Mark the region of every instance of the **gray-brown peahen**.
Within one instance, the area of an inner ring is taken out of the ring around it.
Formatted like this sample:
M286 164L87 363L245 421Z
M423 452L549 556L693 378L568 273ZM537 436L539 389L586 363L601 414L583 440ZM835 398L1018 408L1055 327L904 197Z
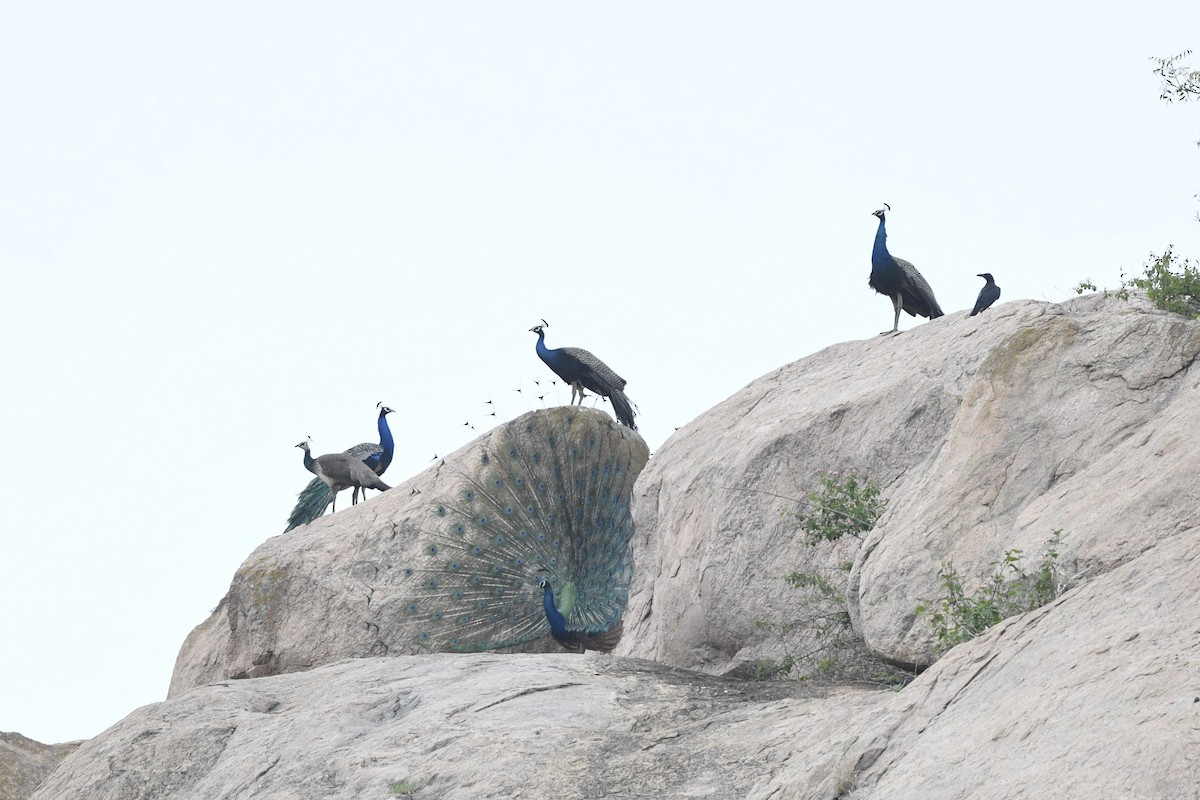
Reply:
M377 424L380 440L378 444L366 442L354 446L346 450L344 454L360 459L377 475L382 475L391 463L394 451L394 441L386 417L394 411L380 402L376 404L379 410ZM285 533L295 528L308 523L321 516L331 503L333 496L327 484L318 477L311 480L298 496L297 502L289 517Z
M336 453L323 455L315 458L311 455L310 443L306 439L295 446L304 450L304 466L328 486L332 495L332 511L336 511L336 494L347 488L353 488L352 504L357 504L358 493L361 488L370 488L386 491L390 489L362 460L346 453Z

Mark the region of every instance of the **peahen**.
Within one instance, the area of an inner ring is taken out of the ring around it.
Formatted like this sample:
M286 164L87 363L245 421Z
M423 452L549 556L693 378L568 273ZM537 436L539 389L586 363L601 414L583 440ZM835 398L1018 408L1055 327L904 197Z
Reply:
M982 273L977 276L985 279L985 284L979 293L974 307L968 316L974 316L990 307L1000 296L1001 291L999 286L994 281L993 276L989 273Z
M394 412L390 408L377 403L379 411L377 423L380 440L378 444L366 442L354 446L346 450L344 454L360 459L377 475L382 475L391 463L394 452L394 441L385 416ZM298 500L289 518L285 533L295 528L308 523L321 516L332 501L333 496L327 484L318 477L313 479L298 496ZM360 490L355 488L355 495ZM352 502L356 499L352 495Z
M636 430L633 407L624 392L626 381L588 350L569 346L550 350L544 343L544 329L549 324L543 319L541 324L529 329L537 334L536 353L551 370L572 387L571 405L575 403L576 395L581 405L585 395L585 388L610 399L617 419L632 430Z
M882 334L897 333L900 314L902 310L913 316L918 315L933 319L943 316L930 285L910 262L892 256L888 251L886 243L885 212L891 208L885 203L883 208L872 213L879 221L871 258L872 266L868 285L878 292L891 298L895 311L893 329Z
M342 490L353 487L352 504L357 504L359 489L372 488L385 492L391 488L379 478L364 461L345 453L326 454L315 458L311 455L310 441L306 440L295 445L304 451L303 465L328 486L332 496L332 511L336 511L336 495Z
M476 651L526 644L549 634L566 649L610 651L619 641L632 571L630 499L634 482L649 454L639 435L618 426L601 410L567 406L531 412L494 430L466 455L446 463L458 488L431 504L429 522L423 526L423 554L402 572L408 585L404 615L414 647L433 650Z

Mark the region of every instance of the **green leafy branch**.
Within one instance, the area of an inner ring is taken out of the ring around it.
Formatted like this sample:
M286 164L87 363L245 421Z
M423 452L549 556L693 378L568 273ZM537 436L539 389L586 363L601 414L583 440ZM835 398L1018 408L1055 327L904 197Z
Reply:
M972 639L1006 618L1041 607L1057 597L1062 592L1062 576L1057 564L1062 531L1058 529L1046 543L1039 561L1031 572L1023 564L1023 555L1020 549L1008 549L1000 561L994 563L995 570L976 593L967 594L962 577L950 562L943 563L939 573L944 593L938 600L924 602L916 607L917 615L927 615L936 638L938 654L944 653L956 645Z

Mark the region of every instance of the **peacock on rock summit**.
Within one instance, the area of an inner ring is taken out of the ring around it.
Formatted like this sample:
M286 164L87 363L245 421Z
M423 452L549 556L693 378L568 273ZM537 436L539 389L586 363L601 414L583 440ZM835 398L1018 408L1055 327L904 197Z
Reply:
M480 651L531 643L549 634L566 649L611 651L620 638L633 566L630 543L633 529L630 507L633 483L648 459L648 450L642 438L597 409L568 406L530 412L495 429L456 461L445 462L459 485L450 495L431 502L428 521L422 528L422 553L402 571L406 584L403 622L413 648L436 651Z
M575 347L547 348L544 339L544 328L549 327L544 318L540 325L536 325L529 330L536 333L538 338L535 348L540 359L557 375L572 388L571 404L575 403L577 397L581 406L586 389L611 400L616 418L624 425L636 431L633 407L624 392L626 381L607 365L587 350Z
M921 315L933 320L944 315L929 284L912 263L890 255L886 243L885 212L890 212L890 207L885 203L883 208L872 213L879 221L871 258L872 267L869 279L869 286L878 292L891 298L894 308L894 323L891 331L884 331L881 335L897 333L900 314L903 310L911 316Z
M380 476L386 471L392 460L394 452L394 441L386 417L394 411L380 402L375 406L379 409L377 424L380 440L378 444L366 442L354 446L344 451L344 455L351 456L364 462L376 476ZM312 479L298 497L297 503L290 515L285 533L310 522L321 516L334 499L333 495L327 483L318 476ZM365 498L365 488L362 490Z

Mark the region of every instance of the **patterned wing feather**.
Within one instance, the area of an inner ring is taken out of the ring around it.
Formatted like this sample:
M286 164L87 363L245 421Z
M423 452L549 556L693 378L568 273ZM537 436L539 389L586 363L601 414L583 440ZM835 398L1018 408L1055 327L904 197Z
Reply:
M588 350L575 347L564 347L558 349L578 361L585 368L581 380L591 390L607 396L613 390L623 390L627 382L607 365Z
M373 456L382 456L384 449L380 444L376 443L365 442L354 446L344 451L345 455L351 456L360 460L365 461Z
M404 572L412 583L405 611L419 645L433 649L485 650L531 642L550 632L536 578L547 576L570 631L601 634L618 624L626 603L632 571L630 502L633 481L646 460L644 444L636 435L624 432L604 413L591 409L566 407L534 412L498 428L470 462L456 469L458 486L451 496L432 503L422 559Z
M904 310L913 316L920 315L931 319L944 316L929 284L913 264L905 260L892 257L903 274L900 285L900 289L904 299Z

